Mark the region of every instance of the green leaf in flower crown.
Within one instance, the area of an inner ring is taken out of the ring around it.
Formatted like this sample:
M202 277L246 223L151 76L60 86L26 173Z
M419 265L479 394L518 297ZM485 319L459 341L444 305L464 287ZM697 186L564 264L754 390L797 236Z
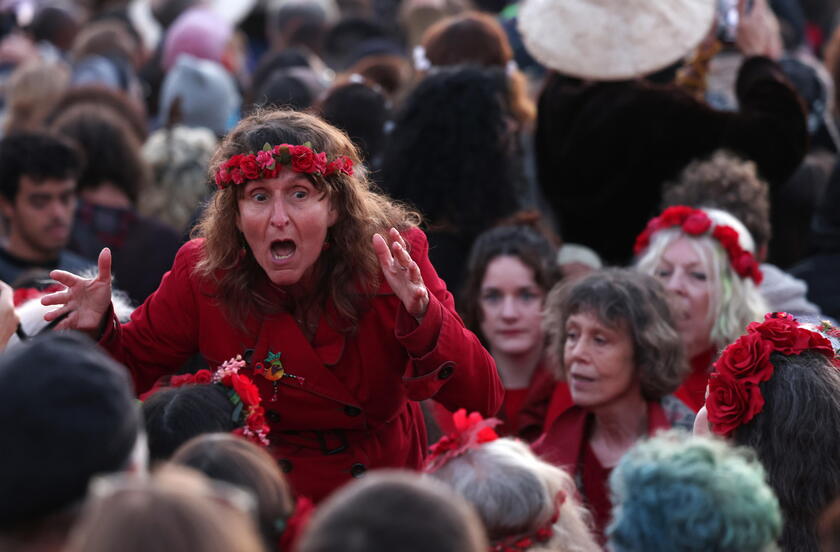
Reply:
M271 151L272 147L268 142L267 142L263 144L262 151Z
M312 143L309 141L307 141L303 143L303 147L304 146L308 148L312 149Z
M279 150L277 154L275 154L275 158L277 158L281 164L288 165L291 161L291 155L287 146L282 146Z

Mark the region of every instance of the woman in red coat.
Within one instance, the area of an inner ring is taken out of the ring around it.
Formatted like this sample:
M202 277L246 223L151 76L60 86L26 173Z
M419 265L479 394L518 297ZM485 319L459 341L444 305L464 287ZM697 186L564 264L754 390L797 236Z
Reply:
M503 394L493 360L455 313L452 297L430 263L425 235L416 227L418 217L371 189L356 150L346 135L313 116L294 112L277 111L251 115L227 135L210 164L219 189L206 211L197 238L184 245L157 290L123 326L115 320L110 305L110 255L107 249L99 256L99 277L89 280L57 270L52 275L68 289L44 298L44 304L62 304L47 318L67 317L60 326L96 333L104 347L130 368L138 393L150 388L159 377L175 372L191 355L200 353L212 369L240 354L259 390L269 431L269 448L297 492L319 501L336 487L370 469L384 467L421 468L427 435L417 401L433 397L453 410L462 407L491 415L499 408Z
M607 489L607 479L613 468L638 439L652 434L657 430L674 426L691 428L694 413L670 394L678 387L688 369L680 336L674 328L664 290L652 277L627 269L609 269L596 272L567 286L554 287L547 301L545 323L549 338L549 353L557 359L558 376L567 381L574 405L559 415L533 447L536 453L549 462L568 469L576 480L578 489L593 514L597 533L603 544L603 532L609 519L611 505Z

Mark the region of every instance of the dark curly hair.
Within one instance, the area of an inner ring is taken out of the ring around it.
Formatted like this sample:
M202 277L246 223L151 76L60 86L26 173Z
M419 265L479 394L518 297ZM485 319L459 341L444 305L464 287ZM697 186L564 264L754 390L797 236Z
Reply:
M664 185L662 208L675 205L686 205L696 207L712 207L727 211L741 221L751 234L758 250L769 243L771 235L769 188L768 183L759 177L755 163L741 158L734 154L724 150L718 150L706 159L693 161L682 172L676 182Z
M395 119L395 126L386 146L382 175L383 186L390 195L413 204L422 212L430 227L460 231L463 237L470 240L494 223L518 210L519 202L513 183L514 164L511 158L514 139L507 126L511 116L506 107L507 82L503 70L472 67L456 67L437 70L421 81L408 97Z
M840 493L840 457L837 452L840 447L840 372L823 355L809 351L791 357L774 352L770 358L774 368L773 378L759 385L765 404L762 410L748 423L736 429L732 437L736 444L752 447L766 470L769 483L779 500L784 520L782 536L779 542L781 549L790 552L819 550L816 527L820 514Z

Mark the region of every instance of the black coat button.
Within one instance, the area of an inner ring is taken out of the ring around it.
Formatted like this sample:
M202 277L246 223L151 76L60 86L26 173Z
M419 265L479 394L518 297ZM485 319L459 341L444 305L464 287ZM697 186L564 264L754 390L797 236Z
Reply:
M351 417L355 417L362 413L360 408L349 405L348 405L344 407L344 412L347 416Z
M350 472L353 478L360 478L366 473L367 469L362 463L356 463L351 466Z
M454 371L454 365L450 364L447 364L440 369L438 373L438 379L442 380L451 377Z
M279 459L278 464L281 469L284 473L288 473L292 471L293 467L292 463L290 460L286 459Z
M268 410L266 413L266 419L270 422L274 423L278 423L280 421L281 417L278 412L277 412L273 410Z

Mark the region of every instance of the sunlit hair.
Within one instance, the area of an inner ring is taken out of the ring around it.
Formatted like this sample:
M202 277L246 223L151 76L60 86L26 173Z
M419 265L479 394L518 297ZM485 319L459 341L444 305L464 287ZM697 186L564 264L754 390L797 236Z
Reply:
M480 328L483 317L480 297L482 286L489 264L503 255L515 258L532 271L534 282L546 296L560 277L559 269L555 263L556 249L548 238L532 227L524 224L509 224L490 229L479 235L473 245L467 264L467 274L465 284L459 296L460 301L459 310L463 317L466 326L478 336L486 346L487 342Z
M675 327L662 285L652 277L629 269L610 268L594 272L579 280L555 286L547 299L543 321L548 340L548 352L553 361L557 378L563 380L566 376L564 352L566 339L566 326L570 316L581 313L591 314L606 326L620 332L628 332L633 343L634 360L643 397L647 400L658 400L676 390L689 370L681 338Z
M690 552L704 550L739 552L759 552L775 550L775 542L781 533L782 519L778 501L765 480L764 469L749 448L734 448L721 441L671 430L646 441L641 441L625 454L610 476L610 486L614 497L613 520L607 530L611 548L615 552Z
M70 537L66 552L104 552L116 550L135 552L154 550L189 550L205 552L260 552L264 550L251 518L243 507L252 505L247 494L235 487L212 483L203 476L192 470L168 466L151 478L107 477L93 481L83 512Z
M709 291L710 306L708 315L713 321L710 341L718 349L722 349L743 333L750 322L761 320L769 308L754 282L750 277L743 278L736 273L731 264L728 255L719 242L708 234L697 236L691 236L674 227L661 230L653 234L649 247L637 258L636 268L643 273L655 276L667 248L680 238L686 238L701 260L703 270L708 276L706 281ZM740 246L745 250L755 254L755 247L753 239L740 221L727 212L710 208L703 208L715 225L726 225L734 229L738 234Z
M734 443L753 448L767 473L769 483L778 498L785 523L779 545L785 551L812 551L818 549L816 531L817 520L822 512L840 493L840 414L840 371L822 354L808 351L799 355L790 356L774 353L769 357L774 367L772 378L758 385L765 402L761 411L749 422L737 428L731 438Z
M554 534L551 540L541 546L531 547L529 551L583 552L600 550L593 539L588 526L590 519L588 512L577 502L575 482L563 469L549 464L536 457L524 442L508 438L502 438L469 450L451 460L429 475L450 486L474 506L485 527L491 541L522 535L532 534L547 524L555 513L555 497L562 492L565 496L557 521L553 526Z
M70 84L70 70L64 62L49 62L36 57L17 66L11 74L6 85L6 119L3 125L5 135L18 131L27 131L41 129L45 120Z
M370 242L374 233L385 233L391 226L403 231L420 223L420 217L372 188L355 146L345 134L315 116L293 111L259 111L244 119L226 136L210 162L210 174L233 155L260 151L265 143L276 145L285 143L299 145L309 142L315 151L325 152L330 159L344 154L354 161L354 175L336 174L326 178L316 175L307 175L316 189L325 195L337 214L337 220L327 233L328 246L321 254L314 267L314 293L303 308L332 299L339 315L352 324L358 321L361 308L359 286L367 284L369 290L375 290L380 278L379 263ZM196 273L215 282L218 287L217 297L235 323L241 323L248 313L270 314L279 308L260 293L257 283L265 280L265 274L248 248L242 256L244 238L237 228L238 204L244 186L230 186L215 193L193 235L205 238L203 256L196 268Z
M482 66L515 67L508 71L510 93L510 108L517 120L524 123L533 121L536 114L536 107L528 95L526 77L513 64L514 55L506 34L499 22L491 15L474 11L469 11L445 18L432 25L424 34L421 43L430 64L434 67L473 64Z

